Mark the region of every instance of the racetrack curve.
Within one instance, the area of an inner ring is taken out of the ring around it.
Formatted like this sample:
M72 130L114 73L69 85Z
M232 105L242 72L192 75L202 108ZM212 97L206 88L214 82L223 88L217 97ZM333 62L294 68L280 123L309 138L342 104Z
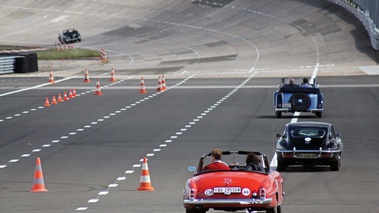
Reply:
M191 174L186 167L196 165L201 155L216 147L226 150L259 150L273 158L276 139L274 135L281 132L285 123L295 120L312 120L332 122L345 142L341 171L331 172L326 168L292 168L283 173L286 194L283 205L283 212L379 212L377 205L378 175L378 125L379 90L376 52L372 50L367 34L359 21L345 11L326 1L208 1L103 1L99 0L69 1L31 1L4 1L0 4L2 31L0 35L0 43L53 47L57 34L64 29L74 27L82 33L83 41L74 46L95 49L103 48L108 52L109 64L103 64L95 60L88 61L41 62L39 73L5 75L0 80L0 135L0 204L3 212L186 212L182 206L182 188ZM299 76L316 77L325 97L325 110L321 120L304 112L294 119L292 114L284 114L282 119L275 118L271 98L282 76ZM36 156L41 158L47 193L31 193ZM137 191L141 170L141 159L147 155L154 192ZM43 107L45 99L76 88L78 96L68 101L47 107ZM156 92L158 79L162 75L166 76L168 90L162 93ZM94 96L96 79L101 81L102 96ZM147 94L139 94L141 76L145 78ZM47 84L47 78L53 66L56 84ZM84 68L89 68L91 83L83 83ZM111 67L116 69L117 83L109 82Z

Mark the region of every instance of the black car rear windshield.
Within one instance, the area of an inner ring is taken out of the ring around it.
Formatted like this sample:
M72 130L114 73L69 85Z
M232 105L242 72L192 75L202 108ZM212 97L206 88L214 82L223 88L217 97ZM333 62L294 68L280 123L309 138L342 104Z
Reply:
M290 131L291 137L296 138L303 138L307 137L316 138L322 138L324 137L326 133L326 129L318 128L295 128L297 129L293 129Z

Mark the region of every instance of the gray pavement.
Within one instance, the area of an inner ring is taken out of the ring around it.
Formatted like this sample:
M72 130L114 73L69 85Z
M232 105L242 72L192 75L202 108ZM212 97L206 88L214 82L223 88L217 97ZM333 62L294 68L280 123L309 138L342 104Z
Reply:
M272 158L276 133L281 132L284 125L292 119L293 114L285 114L282 119L275 118L272 103L272 96L282 76L316 76L325 96L325 110L321 120L302 112L298 120L319 120L333 123L345 142L341 171L331 172L324 168L292 168L284 173L286 195L282 211L295 213L312 212L379 212L377 205L378 167L378 94L378 63L377 52L373 51L365 31L359 21L345 11L325 1L278 1L272 0L244 1L193 1L189 0L125 1L62 1L56 3L29 0L25 1L7 1L0 4L1 44L34 45L52 48L59 32L66 28L75 27L83 34L83 41L74 46L95 49L105 48L110 62L104 65L97 60L63 61L57 62L41 61L39 73L2 75L0 81L0 203L2 212L155 212L162 213L185 212L182 206L182 188L191 174L187 170L188 165L196 165L200 156L216 146L225 149L258 149ZM36 156L41 158L47 193L31 193ZM138 192L141 171L141 159L147 155L154 192ZM78 94L76 98L48 107L44 107L45 98L76 88ZM158 78L164 74L169 90L163 93L156 93ZM148 94L139 94L141 76L145 78ZM96 79L101 81L102 96L94 96ZM116 69L117 83L109 82L111 67ZM47 84L50 69L54 71L56 84ZM91 83L83 83L84 71L89 68Z

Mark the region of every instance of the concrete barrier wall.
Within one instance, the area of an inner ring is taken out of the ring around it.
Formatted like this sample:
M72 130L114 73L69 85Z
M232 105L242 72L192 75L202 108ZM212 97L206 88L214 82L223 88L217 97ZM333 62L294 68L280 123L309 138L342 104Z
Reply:
M379 27L379 1L377 0L354 0L355 4L356 3L362 8L366 11L370 12L369 13L370 18L371 18L376 26Z
M328 0L344 8L356 16L362 23L365 27L369 35L372 47L376 50L379 50L379 32L378 25L379 19L378 21L379 13L379 1L365 0L356 0L352 1L344 0Z

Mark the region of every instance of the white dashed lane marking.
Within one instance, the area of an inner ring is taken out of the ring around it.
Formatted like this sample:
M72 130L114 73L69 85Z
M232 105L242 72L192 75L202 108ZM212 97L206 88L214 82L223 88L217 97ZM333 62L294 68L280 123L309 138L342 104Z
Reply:
M236 92L248 82L256 73L253 73L242 83L236 87L230 92L210 107L203 112L192 121L191 121L186 125L173 135L169 136L170 139L165 140L165 144L160 144L159 147L152 150L153 153L149 153L145 155L148 157L151 157L155 155L154 153L159 152L163 149L161 148L165 148L174 141L171 139L177 139L185 132L195 124L205 117L207 115L214 109L226 100L232 95ZM119 177L115 183L113 184L108 185L108 189L104 190L103 192L109 193L110 188L113 188L118 186L118 182L126 179L126 177ZM87 201L87 203L95 203L99 201L101 195L106 195L98 193L99 197L93 198ZM89 208L87 207L79 207L75 210L79 211L82 210L86 210ZM131 166L133 167L131 168L137 168L141 167L141 164L135 164ZM134 172L134 170L129 170L124 173L130 174ZM187 78L186 80L174 86L175 87L176 87L188 80ZM144 161L140 158L140 162ZM115 187L110 187L110 186L114 186Z
M68 135L63 135L58 139L52 140L50 143L42 145L41 148L35 149L33 149L30 153L22 154L19 158L10 160L5 164L0 164L0 169L2 169L6 168L9 164L19 162L20 159L23 158L31 156L32 153L40 152L43 148L47 148L54 144L54 143L58 143L62 141L63 140L67 139L71 136L77 135L76 134L84 131L84 130L92 127L92 125L95 125L119 113L121 113L121 110L120 110L115 111L115 112L103 117L102 119L99 119L95 122L91 122L91 125L86 125L82 128L78 129L77 130L73 132L69 132ZM0 95L0 96L4 96L6 95L24 91L37 88L40 87L50 84L50 83L46 84L42 84L34 87L29 87L31 88L10 92L12 93L5 93ZM38 110L34 108L29 111L24 111L23 114L28 114L28 113L33 111L37 111ZM4 119L8 120L13 119L13 117L7 117ZM86 92L81 93L82 95L90 93L88 91ZM37 108L39 109L43 109L44 107L45 106L41 106ZM65 78L67 79L62 79L61 81L70 79L72 78ZM123 81L125 80L121 80L117 82L116 83L124 82ZM152 94L149 98L154 97ZM0 120L1 123L5 120ZM20 114L15 114L18 115L22 115ZM77 95L80 96L80 94Z

